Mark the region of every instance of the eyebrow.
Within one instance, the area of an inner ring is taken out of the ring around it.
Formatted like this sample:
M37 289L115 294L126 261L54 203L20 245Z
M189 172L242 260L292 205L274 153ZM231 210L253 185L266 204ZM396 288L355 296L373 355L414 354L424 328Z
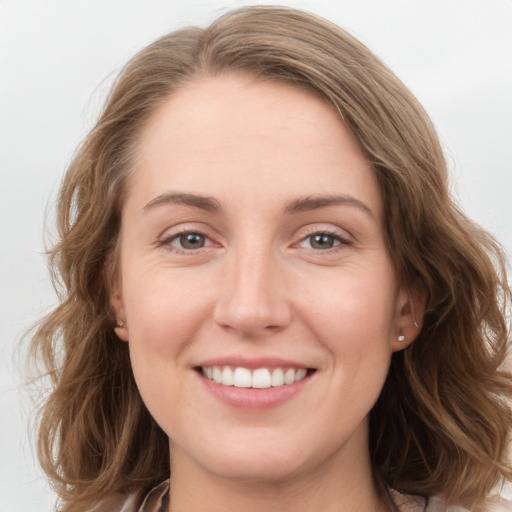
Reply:
M316 195L300 197L286 204L284 208L284 214L291 214L301 212L306 212L331 206L342 205L349 206L357 208L375 220L373 212L366 204L352 196L341 194L330 194L326 195ZM163 205L170 205L175 204L187 206L204 210L213 213L217 213L222 211L221 205L215 198L192 193L178 192L167 192L158 196L145 205L143 210L147 211Z
M145 211L164 205L178 204L200 209L214 213L219 212L221 209L220 203L214 198L190 193L178 193L168 192L158 196L145 205L143 209Z
M328 195L315 195L302 197L292 201L286 206L284 211L288 214L291 213L310 211L331 206L342 205L351 206L357 208L375 220L375 217L371 209L363 202L351 196L342 194L330 194Z

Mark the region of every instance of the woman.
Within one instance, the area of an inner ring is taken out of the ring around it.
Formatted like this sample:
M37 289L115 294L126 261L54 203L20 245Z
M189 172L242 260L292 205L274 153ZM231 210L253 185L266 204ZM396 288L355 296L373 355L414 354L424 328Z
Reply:
M512 478L505 454L512 421L507 401L512 393L510 375L502 369L509 338L504 312L510 296L501 253L495 242L457 209L448 195L445 161L430 119L407 89L367 48L340 29L309 14L284 8L254 7L230 12L205 29L189 28L165 36L138 54L121 73L97 124L83 144L66 174L58 204L60 239L50 258L65 290L60 306L42 322L34 338L34 351L42 352L55 387L41 411L40 459L61 497L63 511L104 510L180 511L199 510L429 510L499 510L499 498L483 501L493 488Z

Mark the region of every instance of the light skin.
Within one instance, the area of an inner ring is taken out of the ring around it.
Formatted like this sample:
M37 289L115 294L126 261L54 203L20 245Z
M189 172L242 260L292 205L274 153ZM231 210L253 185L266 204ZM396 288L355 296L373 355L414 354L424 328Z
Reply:
M175 93L154 113L142 131L122 215L119 269L111 299L116 316L127 324L115 332L129 344L134 375L147 408L171 440L171 511L374 511L387 510L373 482L368 446L368 415L384 383L393 351L404 349L416 336L410 293L398 282L386 245L383 223L383 204L373 171L333 108L311 94L286 85L230 74L197 80ZM239 390L235 401L222 395L226 388L207 379L200 369L215 360L274 367L286 364L308 369L308 374L291 395L277 401L269 390ZM413 312L420 321L418 304ZM260 397L269 396L262 407Z

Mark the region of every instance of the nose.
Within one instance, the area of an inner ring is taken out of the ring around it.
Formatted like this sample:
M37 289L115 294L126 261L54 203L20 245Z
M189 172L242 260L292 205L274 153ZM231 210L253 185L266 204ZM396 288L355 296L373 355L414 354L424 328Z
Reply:
M235 332L240 336L246 338L258 338L283 329L290 323L292 314L282 276L282 271L276 258L267 252L245 250L233 255L223 268L222 287L219 294L214 313L214 319L216 323L225 329Z

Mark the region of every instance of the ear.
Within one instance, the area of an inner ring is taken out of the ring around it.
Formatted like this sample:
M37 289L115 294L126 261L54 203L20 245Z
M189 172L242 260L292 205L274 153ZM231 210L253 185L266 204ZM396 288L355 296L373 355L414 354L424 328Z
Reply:
M127 342L129 338L128 333L128 327L126 321L126 317L123 298L122 295L122 285L120 273L116 269L111 269L110 278L109 280L111 293L110 299L110 303L116 323L114 330L120 340Z
M410 289L412 288L401 287L398 294L397 303L397 308L395 320L395 327L391 344L393 352L398 351L409 346L416 338L421 331L423 324L424 315L426 306L426 297L424 292L418 288Z

